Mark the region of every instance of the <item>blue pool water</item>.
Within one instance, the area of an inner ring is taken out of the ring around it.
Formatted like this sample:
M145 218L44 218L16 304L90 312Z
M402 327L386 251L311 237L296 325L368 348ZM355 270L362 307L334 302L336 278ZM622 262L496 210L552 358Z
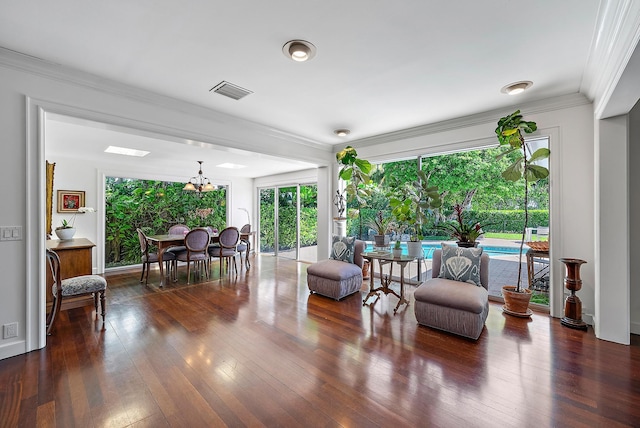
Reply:
M508 247L490 246L486 246L481 244L480 245L489 256L494 256L514 254L519 254L519 247ZM424 253L425 253L426 259L431 259L433 254L434 250L441 248L441 243L423 243L422 245ZM368 243L365 251L374 251L373 243ZM401 245L404 255L408 254L407 253L407 248L406 243L403 242Z

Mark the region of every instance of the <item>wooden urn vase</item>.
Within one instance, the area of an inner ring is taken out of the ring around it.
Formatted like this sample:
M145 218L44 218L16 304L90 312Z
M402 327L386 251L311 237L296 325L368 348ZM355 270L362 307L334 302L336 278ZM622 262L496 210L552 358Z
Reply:
M564 284L571 294L567 297L565 301L564 316L561 320L561 324L568 327L576 329L587 330L587 325L581 318L582 309L581 300L574 293L581 289L582 283L580 276L580 266L587 262L581 259L567 258L561 258L560 261L564 263L566 268L566 275L564 279Z

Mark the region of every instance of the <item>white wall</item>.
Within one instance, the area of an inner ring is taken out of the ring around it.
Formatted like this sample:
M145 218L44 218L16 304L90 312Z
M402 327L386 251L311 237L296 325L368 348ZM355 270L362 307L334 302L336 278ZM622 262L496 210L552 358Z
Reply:
M640 230L637 226L640 222L640 168L629 167L629 186L628 190L629 198L629 223L634 226L629 228L629 240L631 244L629 253L630 267L630 331L635 334L640 334L640 263L636 263L640 258L640 247L634 243L640 242ZM640 102L632 110L629 115L629 165L640 165Z
M629 213L628 114L596 121L595 130L595 146L596 160L594 164L597 198L594 205L596 214L595 233L595 253L598 261L595 274L596 283L595 296L596 306L594 324L596 336L603 339L626 344L630 344L630 284L629 233Z

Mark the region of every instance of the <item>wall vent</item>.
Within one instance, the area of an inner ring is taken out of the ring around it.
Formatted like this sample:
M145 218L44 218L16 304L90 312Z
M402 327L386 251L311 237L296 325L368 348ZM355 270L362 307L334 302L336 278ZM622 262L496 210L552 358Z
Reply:
M244 97L248 95L253 93L253 92L238 86L226 81L222 81L211 89L209 90L216 93L226 96L235 100L239 100Z

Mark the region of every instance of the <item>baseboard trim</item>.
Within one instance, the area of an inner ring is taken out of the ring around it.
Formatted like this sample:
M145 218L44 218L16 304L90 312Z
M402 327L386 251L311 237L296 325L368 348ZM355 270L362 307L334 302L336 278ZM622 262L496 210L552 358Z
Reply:
M24 340L20 340L3 345L0 345L0 360L27 353L26 352L26 343Z

